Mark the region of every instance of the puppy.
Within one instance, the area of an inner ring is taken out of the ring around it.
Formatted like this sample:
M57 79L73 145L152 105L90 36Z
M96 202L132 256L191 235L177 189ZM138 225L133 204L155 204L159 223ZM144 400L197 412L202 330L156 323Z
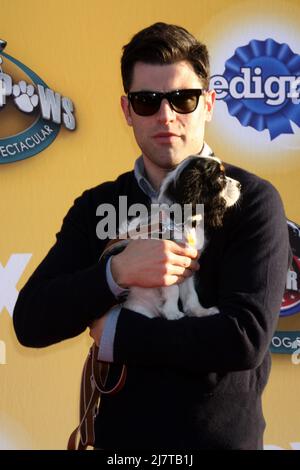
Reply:
M172 239L179 241L181 235L185 244L194 246L199 252L204 249L206 242L204 235L203 218L196 210L198 204L204 204L204 217L205 227L215 228L221 227L226 210L236 204L240 196L241 186L239 182L226 176L224 167L219 159L215 157L192 156L184 160L173 170L167 175L163 181L159 192L158 201L159 206L178 204L182 209L187 203L192 209L191 214L183 225L176 223L168 211L162 210L160 216L160 234L163 239L166 232L172 233ZM194 283L194 276L190 276L181 283L166 287L152 288L146 288L135 286L131 287L123 306L127 308L150 317L162 316L168 319L178 319L186 315L197 317L219 313L218 307L205 308L200 304ZM137 227L146 227L148 232L149 222L136 217L129 224L127 228L129 235L136 232ZM179 310L178 305L179 297L182 304L183 312ZM118 232L124 239L124 227ZM125 246L129 240L124 240L119 243ZM138 234L130 238L139 238Z

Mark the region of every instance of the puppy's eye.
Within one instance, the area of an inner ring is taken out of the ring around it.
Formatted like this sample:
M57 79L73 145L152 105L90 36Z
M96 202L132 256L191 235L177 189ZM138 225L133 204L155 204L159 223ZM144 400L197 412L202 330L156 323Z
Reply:
M219 184L222 189L225 188L225 187L227 183L226 177L224 173L221 173L218 179Z

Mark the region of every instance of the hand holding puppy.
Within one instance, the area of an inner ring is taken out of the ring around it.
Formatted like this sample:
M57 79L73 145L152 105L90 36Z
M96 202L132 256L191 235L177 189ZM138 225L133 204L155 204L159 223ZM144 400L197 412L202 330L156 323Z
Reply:
M113 256L111 264L112 275L116 283L122 287L138 286L143 287L164 287L183 282L185 278L191 276L193 272L199 269L199 265L197 261L198 253L196 249L192 247L188 247L170 240L140 239L135 240L131 240L124 250L117 255Z

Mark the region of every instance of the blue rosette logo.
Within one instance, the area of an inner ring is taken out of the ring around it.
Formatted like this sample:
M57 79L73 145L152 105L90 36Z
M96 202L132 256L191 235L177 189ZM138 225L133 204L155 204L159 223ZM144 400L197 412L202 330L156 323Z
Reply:
M259 131L268 129L271 141L282 134L293 134L291 121L300 127L300 55L295 54L286 43L281 44L270 38L265 40L251 40L249 44L236 49L234 55L225 62L225 69L223 75L216 75L211 78L211 87L215 89L217 94L217 99L223 99L227 105L230 115L236 117L243 126L249 126Z

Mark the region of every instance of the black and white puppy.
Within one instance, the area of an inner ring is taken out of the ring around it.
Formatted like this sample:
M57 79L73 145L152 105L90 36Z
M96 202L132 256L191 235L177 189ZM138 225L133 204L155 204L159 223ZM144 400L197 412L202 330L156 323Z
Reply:
M221 227L226 210L235 204L239 199L241 186L239 182L226 176L224 166L218 158L214 157L192 156L184 160L164 178L160 189L158 200L159 205L167 204L169 206L175 203L184 208L184 204L190 204L193 210L190 218L184 225L181 231L183 235L183 242L194 246L199 252L203 249L206 242L203 232L203 223L202 216L196 213L196 204L204 204L204 218L205 228L214 228ZM168 319L178 319L185 315L202 316L220 313L217 307L204 308L200 303L194 286L194 276L190 276L181 283L166 287L152 288L147 288L135 286L131 287L123 306L127 308L150 317L162 316ZM163 226L168 227L173 226L173 239L176 238L176 228L168 213L163 219ZM128 233L143 223L138 217L129 222L127 229ZM179 310L178 305L179 297L182 304L183 312ZM129 241L121 241L126 245Z

